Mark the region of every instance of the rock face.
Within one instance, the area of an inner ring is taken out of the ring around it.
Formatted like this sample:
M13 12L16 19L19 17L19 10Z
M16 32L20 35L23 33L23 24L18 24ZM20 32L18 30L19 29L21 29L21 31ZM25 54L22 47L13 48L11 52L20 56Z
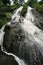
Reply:
M9 52L13 51L11 52L18 53L19 48L21 40L22 40L22 35L23 31L21 30L20 23L18 22L14 22L16 23L9 25L11 26L7 25L5 27L5 31L4 29L5 32L3 44L5 44L3 46L7 48L5 49L9 51ZM17 44L17 48L16 46ZM7 28L8 27L10 28ZM6 36L6 34L7 34L7 35ZM15 48L15 49L14 50L14 48Z
M18 64L15 59L11 56L9 56L5 54L0 50L0 65L18 65Z
M3 41L3 47L8 51L6 52L10 52L16 55L20 58L24 60L27 64L28 65L43 65L43 31L36 26L38 20L36 21L35 21L31 11L33 9L30 7L28 7L28 10L25 18L20 16L19 14L21 13L18 13L20 9L21 12L21 8L20 7L17 11L13 16L13 20L12 18L13 21L14 22L9 25L6 25L4 31L5 33ZM35 26L34 24L35 22Z
M38 46L36 41L33 39L32 35L28 35L28 33L23 30L21 26L22 23L18 22L14 22L16 23L9 25L11 26L7 25L5 27L5 31L4 29L5 32L3 44L4 48L9 52L11 52L15 54L19 57L25 60L28 64L29 65L43 65L43 56Z
M33 10L31 11L35 17L35 19L34 24L42 30L43 30L43 14L42 14L37 11Z

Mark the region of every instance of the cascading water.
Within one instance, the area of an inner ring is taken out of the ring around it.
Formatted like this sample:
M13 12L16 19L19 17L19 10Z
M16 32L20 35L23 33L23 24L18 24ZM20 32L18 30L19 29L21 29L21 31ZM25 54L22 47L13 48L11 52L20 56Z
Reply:
M4 31L5 25L1 28L0 33L0 41L1 51L8 55L9 55L13 56L19 65L27 65L23 60L19 58L15 55L12 53L8 53L3 46L3 39L5 32ZM21 7L19 8L18 8L16 12L12 17L12 21L7 23L7 25L10 25L13 21L13 17L14 19L17 15L19 11L20 12L22 7Z
M32 13L31 10L34 10L32 8L28 6L27 12L25 17L23 21L23 24L21 25L24 30L25 31L30 35L31 34L33 38L37 43L36 45L38 46L43 56L43 31L40 29L35 25L33 23L35 19L35 17ZM36 33L36 34L35 35L35 33Z
M27 47L30 49L30 50L28 51L28 53L30 53L30 56L31 56L30 59L31 59L31 57L32 57L32 59L35 57L35 60L38 59L36 58L37 57L37 54L39 56L39 53L37 52L37 49L35 51L34 48L32 47L34 44L36 44L36 46L38 47L39 50L39 49L42 55L43 55L43 31L41 30L37 26L33 24L35 18L34 15L32 14L32 12L31 12L32 8L28 6L28 9L25 18L24 17L20 16L20 13L23 7L21 6L20 8L18 8L16 12L14 12L14 14L12 15L12 18L11 21L9 23L7 23L7 25L11 25L12 23L14 23L14 22L18 22L18 21L20 22L20 21L22 22L21 25L20 25L21 27L24 31L26 36L25 43L24 45L26 44L26 46L27 46L26 48L26 52L27 52ZM24 61L25 61L17 57L16 55L14 55L13 53L9 53L4 49L4 47L3 47L3 37L4 37L4 34L6 34L4 33L4 28L5 26L0 30L0 45L1 45L1 49L4 53L8 55L12 55L18 63L19 65L27 65ZM37 65L37 64L32 64L32 63L34 60L31 60L31 64L30 65ZM30 45L31 48L33 48L32 50L28 47ZM32 57L32 53L33 53L34 56ZM24 47L23 47L23 50L24 50ZM26 57L29 57L26 55ZM20 49L19 51L21 50L21 48ZM20 46L21 47L22 44ZM21 53L23 54L22 52ZM30 61L30 60L27 60ZM21 20L19 21L19 20ZM37 53L35 54L35 53ZM38 58L40 58L38 57ZM19 38L20 38L20 37ZM20 42L21 43L21 42ZM29 43L30 42L30 43ZM27 44L26 44L27 43ZM31 51L30 50L31 50ZM24 51L25 52L25 51ZM33 51L33 52L32 51ZM32 53L31 53L32 52ZM20 53L19 53L20 54ZM29 55L29 54L28 54ZM38 60L39 61L39 60ZM29 64L28 65L29 65ZM38 65L39 65L39 64Z
M16 13L12 15L12 19L10 20L12 20L17 19L17 22L20 17L20 14L19 14L21 11L23 7L21 5L21 7L17 9ZM15 21L16 21L16 20L15 20Z

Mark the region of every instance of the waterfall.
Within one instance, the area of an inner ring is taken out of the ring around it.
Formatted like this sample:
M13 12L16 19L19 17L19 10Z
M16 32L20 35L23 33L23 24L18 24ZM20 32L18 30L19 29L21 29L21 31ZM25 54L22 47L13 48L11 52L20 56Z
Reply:
M25 32L26 31L30 36L31 34L34 40L35 42L36 40L36 45L37 45L43 56L43 31L37 27L37 26L32 23L36 21L33 20L35 20L35 16L32 14L31 10L34 10L32 8L28 6L27 12L25 17L23 21L23 24L21 25Z
M33 44L36 44L41 52L43 56L43 31L33 24L35 18L31 11L32 9L32 8L28 6L27 12L25 18L21 16L20 17L20 13L23 7L21 5L21 7L15 10L13 16L12 14L12 18L11 21L6 24L9 25L10 25L15 22L18 22L19 20L20 19L22 23L21 26L24 31L28 33L28 35L31 35L32 37L32 41L37 43L31 43L31 47ZM8 53L7 51L3 46L3 39L5 32L4 31L5 25L1 28L0 33L0 44L2 52L6 53L5 54L13 56L18 63L20 65L27 65L27 63L22 59L21 59L12 53ZM31 38L30 36L30 38L29 41ZM15 11L16 11L16 12L15 13ZM27 40L27 42L28 42L28 41Z
M22 7L18 8L16 12L14 10L15 14L12 15L12 19L13 21L16 17L17 18L17 22L20 17L20 14L19 14L21 11L23 7L21 6Z
M4 47L3 46L3 40L5 32L4 33L5 24L0 30L0 41L1 51L5 53L5 54L11 56L9 55L13 56L19 65L28 65L24 62L25 61L21 59L12 53L8 53ZM14 15L12 15L12 21L7 23L7 25L10 25L13 21L14 23L13 19L17 16L19 15L17 15L18 13L19 12L20 12L22 8L21 6L20 9L19 7Z
M20 65L26 65L28 64L24 64L26 63L15 55L11 53L8 53L3 47L3 42L4 32L2 31L0 31L0 39L1 51L8 55L12 55L18 63Z

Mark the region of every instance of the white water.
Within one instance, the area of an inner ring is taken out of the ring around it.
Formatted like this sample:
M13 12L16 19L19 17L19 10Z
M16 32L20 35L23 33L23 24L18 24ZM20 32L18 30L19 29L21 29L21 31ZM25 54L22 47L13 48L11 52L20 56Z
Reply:
M41 52L42 54L43 52L43 31L42 31L31 22L34 21L34 17L31 12L32 8L30 7L29 6L25 17L26 18L21 18L25 20L22 21L23 23L21 26L24 30L25 31L29 34L31 34L36 42L37 42L38 45L39 43L39 48ZM15 55L11 53L8 53L8 52L4 50L3 46L3 42L4 32L4 27L2 27L2 29L0 31L0 41L1 49L4 53L8 55L12 55L18 63L20 65L28 65L24 62L25 61L19 58ZM12 22L19 21L20 16L19 12L21 12L22 8L23 7L21 7L17 9L16 14L15 12L12 16L12 21L6 24L10 25ZM35 31L37 34L38 35L35 35ZM14 19L15 19L15 20L14 21ZM40 49L40 48L41 48L42 49Z
M0 30L0 43L2 52L3 52L8 55L12 55L18 63L20 65L26 65L28 64L24 64L26 63L15 55L11 53L8 53L3 47L3 42L4 32Z
M28 32L28 33L33 35L36 31L37 32L39 33L41 30L31 22L34 21L34 17L31 11L33 9L30 7L28 7L27 12L22 25L23 29Z
M43 31L41 30L31 22L34 21L35 17L34 19L34 16L31 11L33 9L30 7L28 7L27 12L22 25L21 25L24 30L25 31L29 34L32 35L32 36L34 40L37 44L35 45L38 45L39 48L42 54L43 54ZM35 35L35 33L36 33L36 34Z
M19 11L20 13L23 7L21 6L22 7L18 8L16 12L14 12L16 13L12 15L12 19L13 21L15 17L17 19L14 21L19 20L20 16Z
M8 53L3 47L3 38L5 33L4 30L5 25L1 28L0 33L0 44L2 52L3 52L8 55L12 55L18 63L20 65L28 65L24 62L25 61L19 58L15 55L12 53ZM14 15L12 15L12 20L12 21L7 23L7 25L10 25L13 21L14 23L13 19L16 17L18 21L18 17L20 17L20 15L18 15L18 12L20 12L22 8L21 6L20 9L19 7Z

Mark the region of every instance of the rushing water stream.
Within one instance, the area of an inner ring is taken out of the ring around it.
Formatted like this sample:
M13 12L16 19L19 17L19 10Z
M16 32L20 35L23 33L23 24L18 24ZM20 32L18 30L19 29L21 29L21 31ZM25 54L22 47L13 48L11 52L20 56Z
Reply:
M2 52L3 52L8 55L12 55L18 63L20 65L28 65L26 64L25 63L25 62L17 57L17 56L11 53L8 53L5 49L4 51L3 44L3 39L5 32L4 34L4 30L5 24L0 31L0 43ZM16 12L12 17L12 20L16 17L19 11L21 11L22 6L21 8L20 6L19 10L18 8ZM7 23L9 25L14 21Z
M26 31L29 35L32 35L33 39L32 39L34 43L34 39L36 43L37 41L37 44L36 44L41 52L43 56L43 31L38 28L38 27L33 24L34 18L34 16L31 11L32 9L32 8L28 6L28 8L25 18L21 16L21 19L20 17L20 13L23 7L22 6L16 10L16 13L14 10L14 15L13 13L12 18L10 22L6 24L9 25L15 22L16 21L17 23L20 19L22 23L23 22L23 24L21 24L21 26L25 32ZM4 30L5 24L0 31L0 43L2 52L3 52L8 55L12 55L18 63L20 65L27 65L24 60L23 60L19 58L15 55L13 53L9 53L4 49L3 44L3 38L5 33ZM33 44L32 42L31 47Z

